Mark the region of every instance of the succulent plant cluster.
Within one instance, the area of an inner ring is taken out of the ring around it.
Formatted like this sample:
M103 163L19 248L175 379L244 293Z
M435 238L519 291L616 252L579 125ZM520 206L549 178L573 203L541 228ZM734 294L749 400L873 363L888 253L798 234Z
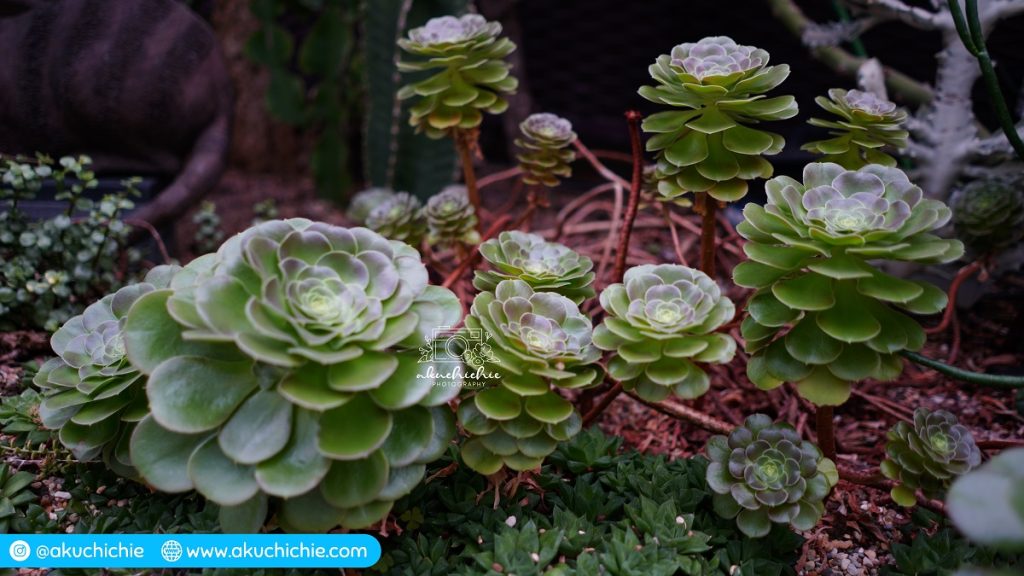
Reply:
M558 393L556 389L581 389L600 382L599 350L592 344L592 324L572 300L559 294L535 291L526 281L514 279L500 281L493 291L478 294L465 321L466 337L485 345L482 354L466 355L467 364L483 377L467 386L468 394L462 398L458 410L458 422L472 437L462 445L462 456L467 465L483 474L494 474L504 466L520 471L538 468L560 441L568 440L581 429L581 417L572 404Z
M401 241L415 247L419 245L427 234L427 220L419 199L406 192L398 192L384 200L369 212L365 220L366 227L389 239Z
M135 424L148 413L145 389L146 377L127 359L124 332L125 319L132 305L145 294L167 288L177 267L159 266L150 271L143 282L126 286L87 307L83 313L70 319L51 337L51 346L57 356L44 363L34 377L33 382L43 393L39 414L44 427L59 430L60 441L81 461L89 461L101 456L108 466L127 476L134 476L128 449L128 443Z
M727 518L736 518L739 529L748 536L755 538L767 535L773 523L788 524L798 530L809 530L817 524L824 511L824 499L839 479L834 462L824 456L814 444L806 441L788 424L774 424L769 416L757 413L747 418L743 424L727 436L719 435L711 438L705 449L711 462L707 470L707 482L714 494L715 511Z
M494 114L502 113L509 105L504 96L514 92L518 84L516 78L510 75L510 65L503 59L517 48L508 38L499 38L502 28L498 22L489 22L478 14L468 14L460 17L446 16L430 19L424 26L410 30L407 38L398 40L399 47L418 59L398 62L399 71L408 72L431 71L432 75L403 87L398 94L400 99L421 98L411 109L410 124L432 138L443 138L453 129L473 129L480 125L483 111Z
M592 261L562 244L548 241L536 234L517 231L506 231L480 245L480 254L494 269L476 271L473 284L479 291L493 291L501 280L516 279L524 281L534 290L540 292L554 292L567 297L579 305L585 300L596 295L592 285L595 277Z
M282 526L295 531L323 531L339 525L362 528L384 517L394 500L411 490L424 474L425 464L440 456L455 433L454 418L446 404L459 388L435 386L433 365L421 362L416 350L432 339L435 326L456 324L462 312L455 296L446 289L428 285L427 272L414 248L363 228L344 228L297 219L267 221L227 240L217 253L200 257L178 272L163 267L150 273L150 283L131 286L93 305L54 336L54 349L61 355L36 377L48 390L45 413L50 423L62 423L61 439L79 455L111 454L158 490L174 493L194 489L221 506L221 520L226 530L254 530L261 525L272 503Z
M894 501L904 506L913 506L916 502L916 491L920 489L927 498L940 498L954 479L977 467L981 462L981 453L968 429L959 423L954 415L944 410L931 411L925 408L918 408L914 413L913 423L900 421L887 433L886 458L881 465L882 474L898 483L890 492Z
M1014 180L998 179L973 181L955 192L952 200L953 220L957 236L976 252L989 253L1013 246L1024 237L1024 180L1018 179Z
M724 35L675 46L669 55L660 55L648 71L658 85L640 87L639 94L654 103L682 109L656 113L646 118L641 125L644 131L654 135L647 141L646 150L657 152L657 174L660 194L667 199L674 199L689 192L706 192L717 200L732 201L744 196L750 179L771 177L773 166L762 156L778 154L784 146L784 138L778 134L750 127L761 122L791 118L797 114L797 104L792 96L765 98L764 94L781 84L789 74L788 65L768 66L769 54L765 50L739 44Z
M525 183L550 187L557 186L560 181L559 177L570 177L572 172L570 164L575 158L575 152L567 149L577 137L569 121L551 113L536 113L526 118L520 125L522 136L514 141L521 151L516 155L522 174L522 179Z
M837 121L813 118L808 121L811 125L828 128L832 138L807 143L801 148L824 156L819 161L838 163L848 169L857 169L869 164L878 164L891 167L896 166L896 160L885 151L906 148L908 133L903 127L908 114L893 103L870 92L856 90L830 89L827 98L820 96L814 100L820 107L838 117Z
M883 260L929 263L948 263L963 255L962 242L943 239L931 233L950 220L951 210L938 200L926 199L901 170L873 164L853 172L833 163L812 163L805 167L802 182L782 175L766 182L767 205L748 204L736 232L748 240L743 249L750 259L734 268L734 283L757 290L749 301L741 330L751 357L747 370L752 381L767 390L787 381L796 383L798 392L816 405L839 405L850 395L850 383L868 378L891 381L902 372L899 351L920 349L925 339L924 330L909 314L933 314L946 307L946 293L925 282L898 278L880 271L873 262Z
M466 187L461 185L450 185L429 199L424 210L428 226L428 240L431 244L440 245L466 244L471 245L479 243L480 237L477 227L478 221L475 209L468 199Z
M601 293L600 302L606 313L603 323L594 330L594 344L602 349L616 352L608 363L609 375L620 381L626 390L635 390L641 397L653 401L660 401L673 394L680 398L691 399L703 395L710 387L709 377L697 363L727 363L733 358L737 345L729 335L713 332L733 318L735 306L721 291L716 283L704 273L681 265L638 265L626 271L623 283L612 284Z

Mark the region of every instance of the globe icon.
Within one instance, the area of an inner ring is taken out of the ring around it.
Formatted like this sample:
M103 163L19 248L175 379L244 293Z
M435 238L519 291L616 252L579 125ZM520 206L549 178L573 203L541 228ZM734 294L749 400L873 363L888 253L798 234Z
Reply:
M181 558L183 550L179 542L172 540L167 540L161 547L160 551L164 560L168 562L176 562Z

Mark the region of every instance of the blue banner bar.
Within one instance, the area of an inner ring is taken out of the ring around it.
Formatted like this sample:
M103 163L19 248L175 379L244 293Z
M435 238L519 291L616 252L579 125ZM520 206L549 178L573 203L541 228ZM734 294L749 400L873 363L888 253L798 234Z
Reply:
M372 536L365 534L141 534L90 535L27 534L23 535L0 535L0 568L303 568L366 568L375 565L381 554L380 543Z

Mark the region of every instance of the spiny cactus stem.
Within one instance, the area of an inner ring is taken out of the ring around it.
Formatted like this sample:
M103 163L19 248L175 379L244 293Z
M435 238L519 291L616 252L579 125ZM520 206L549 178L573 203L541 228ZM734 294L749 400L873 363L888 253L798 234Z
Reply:
M623 282L629 248L629 241L637 214L641 192L643 168L643 161L640 134L640 123L642 116L639 111L631 110L625 114L629 126L631 146L633 157L633 168L629 199L622 226L613 274L612 282Z
M819 446L825 456L835 462L836 456L836 449L833 420L834 416L834 410L832 406L818 406L816 413L816 426Z
M702 215L701 236L701 262L700 269L711 278L715 279L716 233L716 215L717 201L705 192L696 194L697 206Z
M951 283L949 288L947 305L940 323L936 326L925 330L926 334L935 334L943 332L949 327L955 315L957 294L962 283L981 269L983 265L981 260L972 263L961 268Z
M473 160L473 152L476 147L476 132L472 130L454 129L453 136L463 170L465 184L467 191L467 196L477 215L477 224L478 232L481 225L481 206Z

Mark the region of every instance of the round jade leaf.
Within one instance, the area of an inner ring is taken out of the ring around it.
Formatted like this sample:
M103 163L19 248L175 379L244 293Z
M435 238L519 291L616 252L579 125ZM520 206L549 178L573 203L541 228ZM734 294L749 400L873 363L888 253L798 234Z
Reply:
M377 499L378 493L387 485L390 468L387 459L382 451L376 451L368 457L356 460L344 461L333 461L329 470L321 483L321 492L328 503L339 508L345 508L363 505Z
M117 436L119 420L115 418L109 418L95 424L89 425L82 425L72 422L65 423L60 429L59 436L61 443L71 451L79 460L93 460L98 454L98 450Z
M539 396L531 396L526 399L525 406L527 413L534 418L542 422L550 424L556 424L568 418L573 413L573 407L571 403L555 393L550 393Z
M233 506L220 506L218 517L222 532L226 534L257 533L263 525L266 519L268 510L268 500L265 494L260 493L240 504Z
M241 403L258 385L251 362L225 362L204 357L182 356L165 361L154 370L147 384L147 392L153 416L164 428L181 433L196 433L211 430L224 423Z
M365 505L353 508L349 508L342 511L341 522L346 528L354 530L364 529L383 520L390 511L393 505L392 501L383 500L373 502Z
M794 359L807 364L826 364L834 360L839 356L843 349L842 343L828 336L817 326L816 319L813 315L809 315L796 324L786 336L784 341L786 349Z
M488 418L476 407L476 403L471 399L465 399L459 403L457 411L458 421L467 432L474 435L482 435L487 434L494 430L498 426L497 422Z
M790 280L780 281L773 285L772 292L780 302L790 308L798 310L817 311L830 309L835 305L836 299L833 293L833 279L814 273L809 273Z
M320 490L312 490L306 493L296 497L283 500L280 507L279 522L286 531L296 533L322 533L338 526L342 521L342 512L329 504L324 498Z
M398 369L399 359L393 354L382 352L373 352L367 351L356 358L342 363L333 364L328 368L327 382L330 388L342 392L353 392L378 388L382 384Z
M162 428L152 416L147 416L136 427L130 441L130 450L132 463L146 481L158 490L171 493L182 492L193 489L194 485L188 472L188 463L192 454L206 436L202 434L180 434Z
M847 401L851 393L851 387L849 382L836 377L824 366L814 368L810 375L795 383L799 394L817 406L838 406Z
M382 447L382 451L391 465L398 468L413 463L432 441L434 433L434 421L433 417L428 409L420 406L413 406L399 412L392 413L393 421L393 426L391 431Z
M408 353L397 356L398 362L397 367L387 380L382 383L378 388L371 390L369 394L377 404L383 408L391 410L398 410L414 405L426 397L431 391L435 383L434 378L427 376L427 364L418 363L418 355Z
M254 464L267 460L284 448L289 439L292 426L292 404L274 390L261 390L246 400L219 433L218 440L221 448L228 457L237 462L245 464Z
M415 462L419 464L428 464L443 456L445 452L457 434L455 418L447 406L431 408L431 416L433 420L433 432L430 443L421 451Z
M255 495L259 489L253 475L253 470L251 466L237 464L229 459L221 450L215 437L209 437L192 454L188 463L189 475L197 491L208 499L221 505L229 506L240 505Z
M477 407L485 416L497 420L511 420L520 414L522 410L521 398L500 385L493 388L482 390L474 396L474 401Z
M391 413L381 408L367 395L361 394L342 406L323 413L320 419L320 428L318 436L318 445L321 452L325 455L338 460L353 460L366 457L381 447L386 440L393 427L393 419Z
M317 442L318 425L312 412L302 409L296 409L292 425L291 436L285 448L270 459L257 465L255 473L256 480L262 489L269 494L286 498L294 497L312 490L320 481L327 472L330 462L320 453Z
M543 462L543 458L533 458L521 453L503 457L503 460L506 466L513 470L521 472L539 469Z
M378 493L378 499L385 501L394 501L410 493L419 483L423 478L425 474L426 468L425 464L413 464L413 465L397 468L391 467L387 485Z
M501 429L517 438L523 438L530 437L537 434L546 424L534 418L527 413L523 413L511 420L503 421L499 423Z
M481 442L479 438L474 438L467 441L462 445L461 452L462 458L466 465L476 472L485 475L493 474L499 471L503 466L503 462L501 458L487 450Z
M572 415L567 419L557 424L551 424L547 425L547 433L556 440L561 441L567 441L574 437L582 429L582 418L575 410Z
M536 458L543 458L554 452L558 442L545 433L541 433L531 437L517 440L517 445L520 452L529 457Z

